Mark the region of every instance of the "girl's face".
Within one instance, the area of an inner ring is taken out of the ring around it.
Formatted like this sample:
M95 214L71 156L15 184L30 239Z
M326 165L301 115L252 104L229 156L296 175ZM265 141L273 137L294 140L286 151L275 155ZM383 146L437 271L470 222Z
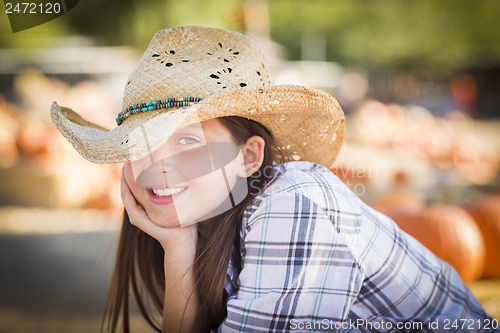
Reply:
M244 164L240 148L235 144L229 131L216 119L206 121L186 127L174 133L167 142L151 155L138 161L124 163L124 175L132 193L137 201L145 210L150 219L157 225L165 227L174 227L194 223L219 214L230 209L239 202L234 202L233 195L243 198L247 193L246 180L242 182L238 175L245 177ZM235 185L244 183L243 187L239 185L235 189Z

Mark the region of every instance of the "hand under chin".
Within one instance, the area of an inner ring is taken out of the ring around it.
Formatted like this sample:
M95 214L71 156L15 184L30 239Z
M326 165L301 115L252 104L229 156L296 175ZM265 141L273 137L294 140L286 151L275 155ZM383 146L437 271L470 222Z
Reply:
M157 225L164 228L176 228L181 226L181 224L177 216L171 217L170 218L163 216L152 216L148 214L152 222Z

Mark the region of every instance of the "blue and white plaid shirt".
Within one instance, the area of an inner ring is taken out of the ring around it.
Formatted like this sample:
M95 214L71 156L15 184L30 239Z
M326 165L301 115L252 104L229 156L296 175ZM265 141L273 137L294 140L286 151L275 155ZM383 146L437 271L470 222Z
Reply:
M481 306L453 269L434 255L416 240L399 229L392 220L367 206L327 168L308 162L289 162L281 166L282 174L262 193L256 197L246 210L242 222L242 247L243 268L238 277L239 285L237 289L225 284L230 296L227 303L227 317L219 328L219 332L417 332L497 332L495 321L485 313ZM230 265L228 275L234 274Z

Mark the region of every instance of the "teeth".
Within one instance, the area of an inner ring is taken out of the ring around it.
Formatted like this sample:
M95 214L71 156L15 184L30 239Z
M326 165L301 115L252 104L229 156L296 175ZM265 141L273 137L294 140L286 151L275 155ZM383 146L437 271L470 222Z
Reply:
M176 188L168 189L170 188L162 189L152 189L153 193L157 196L168 196L176 194L181 192L185 190L186 188L187 187L184 187L180 188Z

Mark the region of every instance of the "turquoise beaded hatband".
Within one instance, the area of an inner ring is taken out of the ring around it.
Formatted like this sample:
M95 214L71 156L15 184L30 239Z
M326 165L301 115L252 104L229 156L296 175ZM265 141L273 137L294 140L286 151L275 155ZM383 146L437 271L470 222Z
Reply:
M61 133L83 157L94 163L121 163L141 160L160 148L176 131L195 123L223 117L235 116L247 118L260 123L272 133L285 161L300 160L310 161L328 167L332 164L339 152L343 142L345 117L337 101L330 95L324 92L295 85L272 85L268 61L262 51L254 41L239 33L213 28L189 26L162 30L156 33L133 72L129 75L116 121L119 126L109 129L85 119L72 109L53 103L51 110L52 121Z
M197 103L203 99L196 97L186 97L184 98L167 98L163 100L155 100L151 102L141 103L132 105L124 109L124 111L120 112L117 117L116 120L118 126L122 124L125 119L127 119L130 115L135 114L142 112L146 112L155 110L162 109L177 107L183 107L191 105Z

